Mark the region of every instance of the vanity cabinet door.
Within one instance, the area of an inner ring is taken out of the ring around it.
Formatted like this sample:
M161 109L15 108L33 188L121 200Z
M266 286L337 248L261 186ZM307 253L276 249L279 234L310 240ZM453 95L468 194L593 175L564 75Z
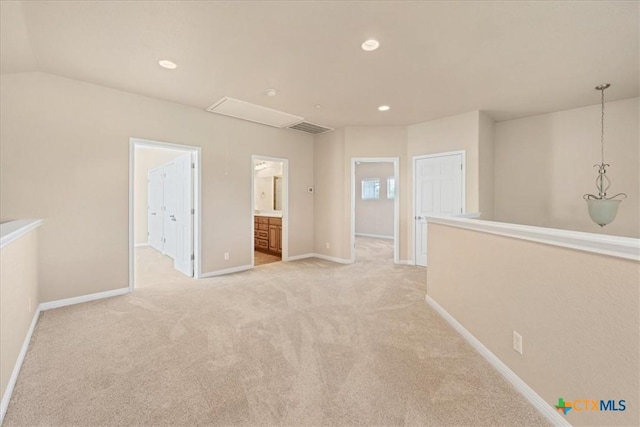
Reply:
M278 252L279 246L280 235L279 231L279 227L276 225L270 225L269 228L269 250L276 252Z

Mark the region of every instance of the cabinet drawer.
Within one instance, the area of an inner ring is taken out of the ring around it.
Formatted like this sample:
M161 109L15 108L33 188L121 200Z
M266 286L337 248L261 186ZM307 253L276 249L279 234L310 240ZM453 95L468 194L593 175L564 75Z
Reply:
M264 217L258 216L254 218L259 222L257 223L263 223L268 224L269 220L269 218L268 217Z
M268 223L259 223L256 228L259 230L268 230L269 226Z
M272 225L281 225L282 223L282 218L269 218L269 224Z
M269 245L268 240L256 239L254 239L256 249L257 248L268 249Z
M255 236L259 239L267 239L269 238L269 234L268 231L262 230L258 230L257 232L257 236Z

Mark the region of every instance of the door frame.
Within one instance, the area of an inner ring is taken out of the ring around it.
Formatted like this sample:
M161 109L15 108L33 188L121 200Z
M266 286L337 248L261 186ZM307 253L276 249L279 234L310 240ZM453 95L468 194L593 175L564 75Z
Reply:
M201 147L136 138L131 136L129 139L129 288L132 293L135 287L135 234L134 223L135 201L135 188L134 184L135 176L135 149L140 146L175 149L187 152L191 152L194 165L193 200L194 215L193 224L194 279L199 279L201 276L201 162Z
M254 228L255 200L255 161L259 160L279 162L283 162L283 174L282 195L282 234L281 238L282 248L282 254L281 261L289 261L289 171L289 159L283 158L260 155L251 155L251 189L250 193L251 201L250 232L251 264L251 268L255 268Z
M461 154L462 156L462 196L461 200L462 208L462 214L466 213L466 150L458 150L453 151L422 155L412 156L412 196L411 227L412 233L411 238L413 242L412 247L412 257L411 264L416 266L416 248L417 242L415 237L416 235L416 194L417 190L416 179L416 164L418 160L456 155Z
M355 170L357 162L364 163L393 163L394 167L395 190L394 205L394 264L399 264L399 219L400 197L399 157L355 157L351 159L351 202L350 219L351 253L350 258L352 263L356 261L355 244L355 199L356 195L355 186Z

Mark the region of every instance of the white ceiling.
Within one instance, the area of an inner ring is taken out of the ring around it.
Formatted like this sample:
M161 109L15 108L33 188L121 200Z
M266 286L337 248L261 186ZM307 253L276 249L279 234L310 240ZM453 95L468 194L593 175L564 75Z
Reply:
M595 85L609 81L608 100L639 96L639 2L596 2L558 1L536 2L167 2L70 2L52 1L19 3L2 1L1 64L2 73L38 70L205 109L224 95L302 116L308 121L332 127L348 125L406 125L478 109L488 111L497 121L599 103ZM377 38L382 46L375 52L364 52L359 46L366 38ZM158 59L171 59L179 65L173 72L158 67ZM266 88L277 88L278 96L269 98L265 93ZM391 105L391 110L383 113L376 110L381 103Z

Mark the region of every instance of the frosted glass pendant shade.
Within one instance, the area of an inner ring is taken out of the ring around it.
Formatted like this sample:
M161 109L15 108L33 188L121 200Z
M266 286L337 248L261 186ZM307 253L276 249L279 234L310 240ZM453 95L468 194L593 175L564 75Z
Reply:
M593 199L587 199L589 214L593 221L602 227L612 222L615 218L617 214L619 203L620 205L621 200Z

